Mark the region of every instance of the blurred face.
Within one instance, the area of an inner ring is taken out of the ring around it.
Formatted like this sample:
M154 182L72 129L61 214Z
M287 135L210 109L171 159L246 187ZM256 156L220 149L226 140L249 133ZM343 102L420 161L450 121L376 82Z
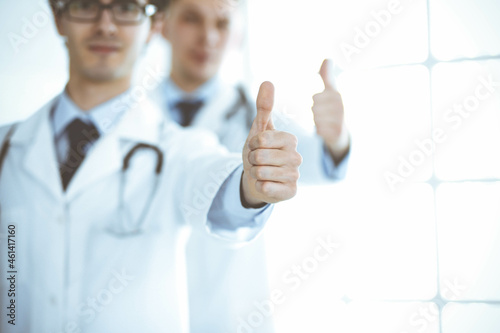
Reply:
M236 9L236 2L232 0L174 0L171 4L165 18L162 32L164 37L170 42L172 51L172 76L180 78L186 82L197 83L202 83L213 77L219 69L227 44L230 32L231 19Z
M137 25L123 25L116 23L110 10L104 10L98 22L76 22L69 20L64 13L56 17L56 22L60 35L65 36L70 60L70 73L71 77L86 79L91 81L100 82L110 81L131 76L134 65L145 45L151 38L153 31L151 19L147 18ZM113 3L121 1L101 0L100 3L105 4ZM141 5L146 5L146 0L134 1Z

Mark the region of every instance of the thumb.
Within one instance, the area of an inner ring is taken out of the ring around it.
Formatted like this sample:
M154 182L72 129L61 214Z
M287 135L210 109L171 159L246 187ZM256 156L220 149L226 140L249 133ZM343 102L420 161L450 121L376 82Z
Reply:
M274 103L274 86L271 82L265 81L260 87L256 102L257 110L257 114L252 126L251 134L255 135L260 132L274 129L271 115Z
M333 78L332 67L332 61L329 59L325 59L322 64L319 73L323 81L325 86L325 90L330 89L337 90L336 88L335 79Z

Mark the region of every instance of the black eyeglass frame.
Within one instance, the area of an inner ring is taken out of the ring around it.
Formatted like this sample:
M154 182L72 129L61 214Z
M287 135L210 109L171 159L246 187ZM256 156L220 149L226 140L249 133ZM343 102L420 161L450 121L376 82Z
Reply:
M158 11L157 6L152 4L140 5L133 1L123 2L112 2L108 4L103 4L97 0L88 2L95 3L99 5L99 9L95 18L76 18L70 15L68 9L71 4L83 0L71 0L67 1L58 1L55 3L55 7L58 13L65 14L65 18L72 22L87 23L93 23L98 22L101 18L103 11L107 9L109 10L112 16L114 22L121 25L138 25L142 23L146 18L154 16ZM142 15L139 21L125 21L117 19L113 10L114 6L125 4L123 3L132 3L138 6L142 11Z

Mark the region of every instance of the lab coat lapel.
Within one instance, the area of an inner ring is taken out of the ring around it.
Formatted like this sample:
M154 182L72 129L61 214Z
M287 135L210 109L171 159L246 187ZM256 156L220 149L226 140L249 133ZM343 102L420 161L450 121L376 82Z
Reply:
M131 148L139 142L146 143L159 146L159 134L162 117L160 112L155 109L147 100L136 108L129 109L113 130L100 138L89 152L67 188L67 194L69 201L83 191L89 186L111 175L119 173L122 167L124 157Z
M55 148L53 130L50 123L50 114L52 107L56 100L54 99L28 119L18 125L11 140L11 150L13 153L16 148L24 149L25 153L22 162L22 168L50 193L54 198L59 199L62 195L62 186Z
M199 126L212 129L218 134L226 120L226 115L238 100L238 95L236 90L233 85L222 84L218 88L216 96L210 100L208 104L204 105L193 122L192 126Z
M158 87L151 92L149 96L149 100L157 106L160 110L165 110L161 113L163 113L163 117L168 121L173 121L169 113L167 99L165 95L166 88L165 87L165 82L160 83Z

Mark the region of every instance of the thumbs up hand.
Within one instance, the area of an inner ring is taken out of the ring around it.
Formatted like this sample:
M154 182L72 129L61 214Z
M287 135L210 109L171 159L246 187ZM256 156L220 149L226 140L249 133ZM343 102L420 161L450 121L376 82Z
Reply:
M313 96L314 103L312 109L317 132L323 139L333 157L335 162L340 162L343 158L349 149L349 133L344 121L344 108L341 95L337 90L334 81L331 76L331 63L327 58L321 65L320 74L326 89L322 92Z
M242 189L243 195L242 199L247 207L257 207L267 203L274 203L292 198L296 194L299 175L299 167L302 161L301 155L296 151L297 139L294 135L288 133L275 130L272 120L271 114L274 102L274 86L269 82L264 82L260 88L257 100L257 115L253 123L243 150L243 162L244 170L242 178Z

